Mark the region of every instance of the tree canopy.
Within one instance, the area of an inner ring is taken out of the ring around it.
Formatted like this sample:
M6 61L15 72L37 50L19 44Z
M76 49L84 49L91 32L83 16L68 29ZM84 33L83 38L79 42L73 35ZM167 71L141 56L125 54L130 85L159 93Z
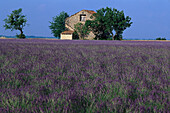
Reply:
M78 23L74 25L75 30L77 33L79 37L80 40L81 38L81 40L85 38L89 33L90 32L88 28L84 25L82 23Z
M113 9L106 7L107 8L102 8L98 10L97 9L97 13L94 13L92 17L93 18L95 19L91 20L87 20L85 24L89 29L93 31L93 32L96 36L96 39L107 39L111 37L111 38L115 40L119 40L122 39L122 35L124 30L129 27L130 27L132 23L131 21L130 23L131 19L128 15L126 18L123 11L118 11L117 9L113 8ZM115 34L112 32L115 31Z
M99 9L98 11L97 9L97 13L94 13L93 16L90 17L95 20L87 20L85 24L86 27L93 32L96 37L94 38L98 40L101 39L108 39L106 38L110 36L107 35L109 35L107 31L106 32L106 27L104 17Z
M65 31L65 19L70 16L65 12L64 11L59 14L61 15L57 15L56 17L53 17L53 21L49 23L52 24L48 27L51 29L52 33L55 37L60 37L60 33L64 31Z
M5 20L4 18L5 23L4 27L6 28L4 29L11 29L11 31L15 30L19 30L21 33L21 34L16 36L19 38L25 38L25 35L23 33L23 29L26 25L27 20L25 15L22 14L22 10L20 7L20 9L12 11L13 12L9 15L6 16L8 16Z

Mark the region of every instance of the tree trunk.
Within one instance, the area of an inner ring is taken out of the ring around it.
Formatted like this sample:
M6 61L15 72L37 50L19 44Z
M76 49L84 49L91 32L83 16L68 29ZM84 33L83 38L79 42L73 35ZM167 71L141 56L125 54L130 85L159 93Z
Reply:
M116 40L116 35L117 37L118 33L117 31L113 37L114 40Z
M21 33L20 35L22 36L23 32L22 29L19 29Z
M114 36L113 32L111 32L111 33L112 37L112 41L114 39L115 41Z
M23 30L21 29L19 29L21 33L19 36L19 38L26 38L24 37L23 36Z
M83 40L83 38L80 34L80 40Z

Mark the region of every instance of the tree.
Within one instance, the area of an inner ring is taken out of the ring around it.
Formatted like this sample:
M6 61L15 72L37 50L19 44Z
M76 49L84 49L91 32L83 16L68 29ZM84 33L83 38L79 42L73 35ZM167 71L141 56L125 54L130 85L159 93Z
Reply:
M104 40L108 38L109 37L109 33L105 31L105 26L103 24L96 21L87 20L85 24L87 26L89 26L87 28L94 33L95 37L95 39L100 40Z
M131 21L131 19L128 15L126 18L123 11L118 11L117 9L113 9L113 19L112 26L115 32L116 32L115 35L112 34L113 39L116 40L114 39L118 40L122 39L122 35L124 30L129 27L130 27L133 22L129 22Z
M89 33L89 29L84 25L82 23L78 23L74 25L75 30L79 36L79 40L80 38L81 40L85 38Z
M91 29L96 36L97 39L106 39L112 37L112 39L117 40L123 39L122 38L122 36L123 32L126 28L131 26L132 22L131 21L130 23L131 19L128 15L126 18L123 11L118 11L118 10L114 8L112 9L107 7L105 8L104 8L97 10L97 13L94 13L93 16L94 17L96 18L94 20L90 20L86 21L85 25L90 29ZM113 34L113 30L115 31L115 35Z
M110 36L109 35L108 31L106 31L105 19L103 10L101 9L96 11L98 12L96 13L94 13L91 17L91 19L94 19L92 20L87 20L85 24L86 27L93 32L96 37L94 38L98 40L101 39L106 39Z
M48 27L52 30L52 34L56 37L60 37L60 33L64 31L65 31L65 19L70 16L65 12L64 11L60 13L61 14L55 17L53 17L53 21L49 23L52 24Z
M8 16L7 14L8 18L4 19L5 23L4 27L6 28L4 29L11 29L11 31L15 30L19 30L21 32L20 35L15 35L19 38L25 38L25 35L23 33L23 29L26 25L27 20L25 15L22 14L22 10L20 7L20 9L12 11L13 12L9 15Z

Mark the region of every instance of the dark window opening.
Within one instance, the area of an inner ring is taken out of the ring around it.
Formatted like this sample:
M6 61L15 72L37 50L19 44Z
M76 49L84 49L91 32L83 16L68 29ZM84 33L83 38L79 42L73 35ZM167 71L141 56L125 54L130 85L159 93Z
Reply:
M80 21L81 21L85 22L86 20L86 15L85 14L81 14L80 17Z

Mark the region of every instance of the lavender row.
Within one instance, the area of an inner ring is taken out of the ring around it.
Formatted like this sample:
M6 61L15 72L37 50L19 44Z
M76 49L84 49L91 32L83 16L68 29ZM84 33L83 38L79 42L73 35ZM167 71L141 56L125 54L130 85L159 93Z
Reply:
M162 42L122 41L70 41L48 40L1 40L0 41L0 112L144 112L169 112L169 77L170 73L169 69L170 55L170 42Z

